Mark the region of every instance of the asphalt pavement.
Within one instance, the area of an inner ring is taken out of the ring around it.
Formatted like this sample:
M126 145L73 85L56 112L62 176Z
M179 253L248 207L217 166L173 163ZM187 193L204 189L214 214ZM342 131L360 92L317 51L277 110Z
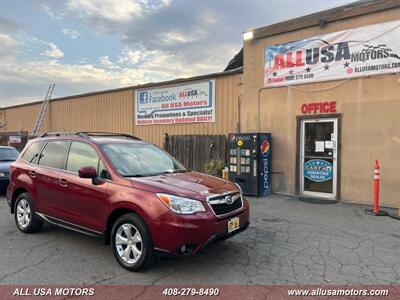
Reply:
M0 284L158 284L173 285L208 284L380 284L400 284L400 221L388 218L365 215L363 206L340 203L327 205L304 203L293 197L273 195L266 198L249 198L251 209L251 224L248 230L230 239L210 246L196 256L181 258L169 258L160 260L150 269L140 273L132 273L122 269L114 259L110 246L104 245L101 240L47 224L41 232L33 234L23 234L17 229L4 196L0 196Z

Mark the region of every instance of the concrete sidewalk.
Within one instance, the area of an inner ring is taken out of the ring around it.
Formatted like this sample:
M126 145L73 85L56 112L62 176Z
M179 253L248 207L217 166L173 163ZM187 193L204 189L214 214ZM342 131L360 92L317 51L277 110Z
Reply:
M21 234L17 229L4 197L0 197L0 284L91 284L95 283L112 284L167 284L171 285L216 284L317 284L321 283L342 284L400 284L400 222L386 217L377 217L365 215L363 206L345 204L341 203L326 205L304 203L293 197L273 195L267 198L250 198L251 210L251 224L248 230L226 241L212 245L194 257L163 259L150 269L142 273L131 273L124 270L117 264L109 247L102 244L100 240L48 225L40 233L29 235Z

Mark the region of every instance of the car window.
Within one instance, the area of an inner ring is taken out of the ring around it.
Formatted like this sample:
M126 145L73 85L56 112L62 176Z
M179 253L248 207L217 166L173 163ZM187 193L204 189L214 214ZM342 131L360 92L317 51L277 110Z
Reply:
M102 160L100 158L99 162L98 173L100 178L109 179L111 179L111 177L109 173Z
M32 143L24 153L22 157L23 159L29 163L36 163L37 157L43 144L43 142L34 142L36 143Z
M102 178L108 178L108 172L106 168L100 158L96 150L88 144L79 142L72 142L69 152L67 160L66 170L77 173L81 167L86 167L90 166L96 168L98 175Z
M0 148L0 162L3 161L15 161L17 158L19 154L18 150L17 150L14 148Z
M53 168L60 168L68 142L66 141L49 141L46 145L40 156L38 164L42 166L52 167Z

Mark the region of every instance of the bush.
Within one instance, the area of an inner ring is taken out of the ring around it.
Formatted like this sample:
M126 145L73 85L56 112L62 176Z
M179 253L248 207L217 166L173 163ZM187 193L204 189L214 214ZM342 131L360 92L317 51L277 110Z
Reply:
M222 171L225 167L225 165L224 161L223 161L219 159L215 160L212 160L209 162L205 164L205 172L210 175L221 177L222 177Z

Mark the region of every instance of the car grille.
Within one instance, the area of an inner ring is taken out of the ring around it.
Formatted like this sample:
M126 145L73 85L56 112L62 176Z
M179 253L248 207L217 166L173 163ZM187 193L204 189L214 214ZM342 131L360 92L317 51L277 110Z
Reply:
M240 194L236 193L231 193L233 194L221 195L209 198L208 202L209 202L210 205L216 216L217 215L218 216L230 213L241 208L242 206L242 198ZM226 202L227 198L226 197L232 197L232 203L230 204Z

